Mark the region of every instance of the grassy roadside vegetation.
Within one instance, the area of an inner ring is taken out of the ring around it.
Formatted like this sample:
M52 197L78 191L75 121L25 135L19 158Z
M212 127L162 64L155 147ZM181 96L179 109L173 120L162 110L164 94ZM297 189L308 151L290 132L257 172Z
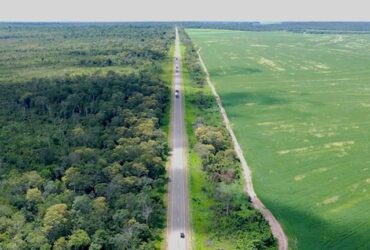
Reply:
M169 49L167 58L164 60L161 77L162 81L166 84L171 91L170 91L172 94L171 85L172 87L173 67L173 61L175 45L173 42L173 44ZM169 100L169 105L167 105L163 116L161 126L160 124L161 130L165 133L166 139L167 142L169 140L170 126L170 118L172 98L171 94ZM165 226L162 233L162 238L157 241L155 245L157 249L166 249L166 238L167 226ZM164 199L164 204L168 205L168 195L166 195L162 198ZM166 185L166 194L168 194L168 185ZM168 171L166 171L166 177L168 177ZM168 166L168 161L166 167L167 168Z
M260 214L252 208L243 190L243 183L240 166L234 152L226 130L223 124L214 98L205 82L204 74L199 64L196 52L186 33L182 30L180 34L183 69L183 79L185 95L186 127L189 140L189 152L188 156L190 197L191 221L193 233L193 249L276 249L276 243L271 233L268 225Z
M173 44L169 49L167 58L164 60L161 77L161 80L171 89L172 84L173 70L173 60L175 45ZM168 136L170 128L170 119L171 105L167 105L165 112L162 119L161 128L166 134Z

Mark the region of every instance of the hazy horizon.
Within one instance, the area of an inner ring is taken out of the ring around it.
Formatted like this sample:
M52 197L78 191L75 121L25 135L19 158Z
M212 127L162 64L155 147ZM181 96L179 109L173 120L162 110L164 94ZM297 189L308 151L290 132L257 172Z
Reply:
M96 20L98 21L90 20L85 21L83 20L16 20L12 21L6 20L0 20L0 23L190 23L195 22L193 23L201 22L208 23L206 22L213 23L244 23L242 22L249 23L253 22L258 23L272 24L289 23L308 23L312 22L323 23L370 23L370 20L361 21L331 20L324 21L310 20L296 20L298 21L293 20L271 21L270 22L255 20L210 20L212 21L204 20L158 20L160 21L154 20L119 20L115 21L103 20Z

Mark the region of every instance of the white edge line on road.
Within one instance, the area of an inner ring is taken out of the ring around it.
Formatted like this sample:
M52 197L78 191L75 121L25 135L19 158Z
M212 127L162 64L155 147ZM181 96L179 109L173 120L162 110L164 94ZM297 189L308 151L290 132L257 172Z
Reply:
M187 134L184 117L185 111L185 102L183 81L182 74L182 60L181 49L180 44L181 44L178 33L178 29L176 26L176 33L177 35L175 41L174 52L170 59L173 61L172 69L172 73L171 90L171 94L170 105L171 103L170 116L169 139L170 153L167 164L168 177L170 177L173 170L171 163L171 157L173 157L173 142L172 138L173 136L174 118L173 120L175 110L174 109L174 99L173 93L175 89L175 64L176 50L177 44L179 52L177 61L179 65L180 85L180 96L182 103L182 121L180 125L184 133L183 142L184 151L183 149L182 152L185 170L185 180L184 184L185 188L183 188L184 194L186 201L185 214L188 219L184 218L185 222L186 238L185 236L186 244L186 250L192 250L192 230L190 230L190 224L189 220L190 216L189 209L189 204L188 195L189 197L188 172L187 163L188 145ZM167 219L166 232L165 249L168 249L168 241L170 233L169 230L169 226L172 219L171 216L173 209L173 203L169 204L173 190L172 191L168 183L167 192Z
M185 93L185 87L183 79L183 71L182 73L183 65L183 61L181 50L181 41L179 33L178 32L179 46L179 56L178 61L179 65L180 79L181 83L180 86L181 90L180 92L182 103L183 108L182 109L182 115L183 119L181 124L184 135L183 142L184 148L183 153L183 157L185 169L185 175L186 179L184 183L185 187L184 186L185 197L188 202L187 203L186 209L185 213L188 220L185 221L186 229L186 233L187 249L190 250L192 249L192 231L190 226L191 224L191 217L189 203L189 191L190 185L189 187L188 160L188 139L186 125L185 116L186 116Z

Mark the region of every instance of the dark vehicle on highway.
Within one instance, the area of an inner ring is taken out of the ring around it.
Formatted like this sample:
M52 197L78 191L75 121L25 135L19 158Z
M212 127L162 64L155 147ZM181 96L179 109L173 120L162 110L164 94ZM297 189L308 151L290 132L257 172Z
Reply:
M179 90L175 90L175 97L178 98L179 96Z
M180 236L181 238L185 238L185 234L182 232L181 231Z

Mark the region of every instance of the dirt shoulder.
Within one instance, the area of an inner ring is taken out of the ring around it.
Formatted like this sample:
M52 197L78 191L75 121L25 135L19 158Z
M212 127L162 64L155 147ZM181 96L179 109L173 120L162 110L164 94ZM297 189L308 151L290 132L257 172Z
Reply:
M240 160L242 166L245 183L245 190L248 195L251 199L253 207L259 210L269 224L273 235L278 241L279 250L288 250L288 240L280 224L270 211L268 210L257 196L254 190L251 172L246 160L243 154L243 152L240 146L230 125L230 123L225 110L222 105L221 100L215 88L210 79L208 71L198 50L199 60L201 64L206 75L206 80L211 89L212 92L216 99L217 104L221 113L224 123L231 137L235 152Z

